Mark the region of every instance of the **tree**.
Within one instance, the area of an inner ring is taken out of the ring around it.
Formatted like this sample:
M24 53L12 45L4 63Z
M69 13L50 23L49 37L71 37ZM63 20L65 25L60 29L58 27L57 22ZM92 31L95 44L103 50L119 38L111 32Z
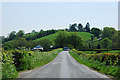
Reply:
M16 48L21 47L26 47L26 43L27 43L26 39L22 37L19 37L15 39L14 44Z
M118 31L118 46L120 49L120 31Z
M83 41L82 41L80 36L76 33L70 33L65 31L61 31L61 33L60 31L56 37L55 41L55 45L58 47L62 47L62 48L66 46L71 47L69 48L81 49L83 46Z
M32 41L30 40L28 41L26 41L25 46L27 48L33 48L32 43Z
M35 29L34 31L33 29L31 33L36 33Z
M41 29L40 32L43 32L45 30Z
M118 48L119 40L118 32L116 33L112 36L112 47L114 48Z
M66 29L64 30L69 32L69 29L65 28Z
M100 42L103 49L111 49L112 47L112 41L110 39L106 38L105 38L100 41Z
M63 48L65 46L68 33L67 31L59 31L56 37L55 42L55 44L58 48L59 47Z
M75 49L82 49L83 45L83 41L82 41L80 36L76 33L70 33L67 38L67 44L69 44L73 45Z
M52 41L51 41L47 39L43 39L39 41L39 43L44 49L45 50L49 50L51 45L52 45Z
M23 30L19 30L19 32L15 35L18 37L22 37L24 35L24 31Z
M112 39L112 37L116 32L116 30L114 28L110 27L106 27L103 29L102 36L103 38L107 38Z
M88 32L90 32L90 24L88 22L85 27L85 31Z
M78 31L85 31L83 29L83 25L81 24L82 23L78 24L77 28L78 26Z
M69 30L70 31L76 32L78 30L76 29L77 25L76 22L75 24L70 25Z
M2 44L5 40L5 36L0 36L0 42L2 42Z
M112 47L116 49L119 48L120 48L120 31L117 31L112 37Z
M4 43L3 44L2 46L5 50L14 49L14 46L12 41L9 41Z
M94 28L94 26L91 30L92 35L93 33L98 39L101 31L99 28Z
M12 31L9 35L9 38L8 36L7 41L9 41L15 39L16 35L16 31Z

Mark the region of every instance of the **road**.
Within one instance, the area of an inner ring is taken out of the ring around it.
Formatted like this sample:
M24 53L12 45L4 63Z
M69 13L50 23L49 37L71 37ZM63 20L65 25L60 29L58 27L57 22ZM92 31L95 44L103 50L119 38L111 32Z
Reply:
M68 52L69 51L64 51L60 52L56 58L51 62L41 67L34 70L29 71L25 72L22 72L20 75L21 78L108 78L108 77L104 75L92 70L85 66L81 64L80 64L77 62L76 61Z

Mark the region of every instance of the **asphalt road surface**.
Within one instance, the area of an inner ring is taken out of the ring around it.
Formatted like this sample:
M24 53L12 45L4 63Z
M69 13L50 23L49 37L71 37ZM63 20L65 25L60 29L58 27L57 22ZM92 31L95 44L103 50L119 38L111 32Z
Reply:
M68 52L69 51L63 51L61 52L60 52L56 58L51 62L39 68L32 70L20 73L20 78L108 78L108 77L104 75L92 70L85 66L81 64L80 64L77 62L76 61Z

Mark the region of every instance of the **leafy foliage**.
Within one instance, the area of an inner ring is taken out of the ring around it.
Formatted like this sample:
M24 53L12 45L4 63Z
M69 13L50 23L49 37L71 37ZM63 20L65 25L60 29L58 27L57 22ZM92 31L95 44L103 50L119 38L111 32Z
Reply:
M73 46L74 48L78 49L82 48L83 44L82 41L81 36L76 33L71 33L67 34L69 33L65 31L60 31L56 37L55 42L55 43L58 47L62 47L69 46L69 47ZM79 43L79 44L78 45L78 43ZM72 46L70 46L70 45L71 45Z
M22 37L24 35L24 31L22 30L21 30L15 35L18 37Z
M114 28L110 27L104 27L102 34L103 39L104 38L107 38L112 39L112 37L116 32L116 30Z
M74 49L70 51L70 53L76 60L77 61L80 63L92 68L96 70L105 74L113 76L117 78L120 78L120 72L119 74L118 70L120 67L120 62L119 64L120 58L120 54L112 53L105 53L93 54L89 54L85 52L74 50L76 49Z
M18 75L18 73L14 64L13 65L14 62L12 57L12 53L10 52L4 51L1 53L0 54L3 54L0 56L2 59L2 68L3 66L2 71L2 79L5 80L9 80L13 78L16 78Z
M78 30L76 29L77 25L76 22L75 24L70 25L70 27L69 31L77 32L76 31Z
M103 49L111 49L112 47L112 41L107 38L103 38L105 39L101 40L101 42L100 42L102 46Z
M92 35L93 33L98 39L101 31L99 28L94 28L94 26L91 30Z
M85 31L88 32L90 32L90 24L88 22L85 27Z
M83 26L81 23L79 24L78 24L77 28L78 26L78 31L84 31Z
M62 49L57 49L52 51L46 52L37 52L31 51L19 50L15 50L3 51L2 53L0 52L1 57L0 55L0 57L2 61L2 68L3 66L2 71L2 79L5 80L9 80L17 77L18 75L18 71L29 70L34 68L39 67L48 63L54 59L61 50L62 52Z

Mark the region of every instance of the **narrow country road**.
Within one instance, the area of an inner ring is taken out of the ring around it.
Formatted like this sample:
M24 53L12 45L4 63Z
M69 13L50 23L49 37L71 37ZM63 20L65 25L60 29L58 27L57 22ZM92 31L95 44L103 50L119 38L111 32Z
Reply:
M68 52L69 51L63 51L61 52L60 52L56 58L51 62L41 67L31 71L21 73L20 76L20 78L108 78L108 77L104 75L92 70L85 66L81 64L80 64L74 60Z

